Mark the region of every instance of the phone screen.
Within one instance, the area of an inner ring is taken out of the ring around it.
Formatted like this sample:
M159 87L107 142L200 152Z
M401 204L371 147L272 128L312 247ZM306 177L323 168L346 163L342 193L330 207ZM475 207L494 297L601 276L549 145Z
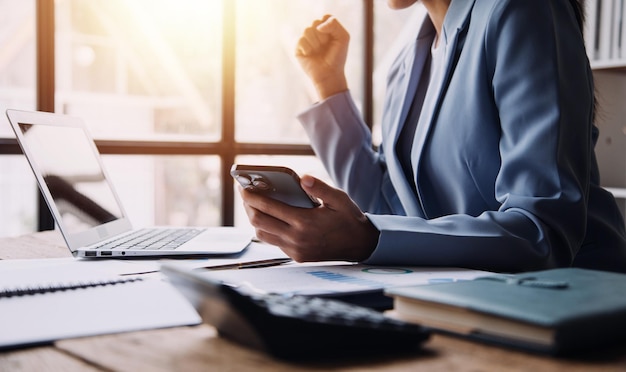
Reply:
M244 187L250 187L254 188L256 192L262 193L274 199L295 207L308 208L313 208L319 206L319 202L305 192L300 185L300 178L294 171L287 167L275 166L241 165L235 164L231 169L231 175L236 180Z

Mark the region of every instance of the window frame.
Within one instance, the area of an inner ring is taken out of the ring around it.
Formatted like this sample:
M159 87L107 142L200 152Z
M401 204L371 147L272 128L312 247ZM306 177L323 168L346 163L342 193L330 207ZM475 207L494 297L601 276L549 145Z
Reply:
M236 121L235 113L236 9L235 1L223 1L224 26L222 48L222 108L221 138L217 141L160 141L96 140L96 145L102 154L115 155L208 155L220 157L221 173L220 177L221 189L221 225L230 226L234 225L235 197L229 170L238 155L269 155L310 156L315 154L308 144L289 144L238 142L235 137ZM47 112L55 112L55 0L36 0L36 110ZM373 107L374 23L374 0L362 0L364 11L362 15L364 35L363 76L363 118L371 128ZM54 221L41 195L38 202L38 231L54 229ZM23 154L15 138L0 138L0 155L8 155Z

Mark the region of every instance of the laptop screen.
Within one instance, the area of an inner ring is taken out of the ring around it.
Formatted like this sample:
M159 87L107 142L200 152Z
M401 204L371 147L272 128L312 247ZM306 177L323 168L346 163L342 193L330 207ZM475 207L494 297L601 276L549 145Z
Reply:
M59 213L64 230L73 234L123 217L123 212L102 169L92 141L81 127L46 125L38 125L19 123L19 127L23 135L24 140L32 155L33 167L37 167L41 173Z

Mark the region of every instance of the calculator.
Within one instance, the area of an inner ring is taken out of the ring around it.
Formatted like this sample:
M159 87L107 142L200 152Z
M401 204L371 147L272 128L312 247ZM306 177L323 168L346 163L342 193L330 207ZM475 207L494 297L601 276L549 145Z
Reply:
M429 338L430 332L420 325L392 319L373 309L343 302L337 299L307 296L260 293L248 287L234 287L217 282L204 276L198 272L166 263L160 270L181 293L189 299L205 322L215 327L219 335L241 344L284 359L316 359L322 357L336 357L416 350Z

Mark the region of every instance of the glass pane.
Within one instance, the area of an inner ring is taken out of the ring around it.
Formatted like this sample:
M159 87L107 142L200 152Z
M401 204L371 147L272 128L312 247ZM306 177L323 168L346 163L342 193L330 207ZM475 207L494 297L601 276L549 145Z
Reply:
M221 126L221 78L222 2L194 0L114 0L100 1L56 0L56 111L82 117L87 121L95 137L115 139L142 138L200 135L214 139L219 138Z
M426 13L424 8L421 4L413 6L403 10L393 10L388 7L384 1L375 1L375 40L374 57L373 96L374 103L373 114L373 141L376 145L381 143L381 122L388 70L402 48L415 39L420 26Z
M0 160L0 200L2 207L0 211L0 236L14 236L33 232L37 230L37 207L38 191L35 179L25 157L21 155L1 155Z
M350 47L346 71L350 88L355 99L360 100L362 96L363 52L363 2L351 0L237 0L236 87L236 139L243 142L304 143L308 142L305 132L295 118L298 113L306 108L316 100L316 95L308 79L301 70L294 56L295 46L303 30L315 20L326 14L331 14L337 17L351 35Z
M0 137L14 138L14 136L4 112L7 108L31 110L35 109L36 94L35 89L36 85L35 68L35 0L17 1L1 0L0 5L0 126Z
M219 158L215 156L150 156L104 155L103 159L106 169L114 184L126 212L134 225L139 227L154 225L194 226L219 226L221 222L221 200L220 165Z
M0 138L14 138L14 134L9 125L5 113L8 108L15 109L34 110L36 105L35 54L35 0L18 1L2 0L0 4L0 70ZM37 227L36 205L37 195L35 179L24 157L20 155L1 155L0 161L0 236L7 236L18 235L35 231Z
M239 164L262 165L285 166L291 168L299 175L308 174L318 178L331 185L333 184L319 159L312 156L269 156L247 155L245 156L239 156L235 159ZM249 222L243 207L241 198L237 189L235 192L235 226L250 226Z

